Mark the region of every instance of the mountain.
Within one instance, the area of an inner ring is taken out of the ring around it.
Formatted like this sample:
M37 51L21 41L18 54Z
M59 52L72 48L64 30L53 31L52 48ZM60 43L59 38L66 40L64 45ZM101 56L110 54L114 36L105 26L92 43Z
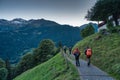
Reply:
M79 80L79 77L77 75L79 74L75 67L75 66L70 63L67 64L71 67L67 68L68 67L64 64L66 63L62 55L60 53L58 54L57 55L46 62L43 63L25 72L18 76L14 79L12 80L65 80L63 79L68 80Z
M90 46L92 49L93 53L91 59L91 63L95 65L102 70L106 72L110 75L114 77L115 79L116 80L120 80L120 61L119 63L120 59L120 34L118 33L112 33L108 35L100 35L99 33L95 33L97 34L94 34L85 38L77 43L76 44L74 47L74 48L76 47L80 47L78 48L82 51L80 52L84 52L84 51L86 47L86 46ZM85 54L81 54L81 58L86 60L86 58Z
M0 57L4 59L9 58L11 62L12 63L16 63L16 61L18 61L21 56L33 48L36 48L42 39L50 39L54 41L56 45L60 42L62 42L63 45L70 46L74 45L77 41L81 40L80 33L80 29L78 27L74 27L67 25L61 25L55 22L43 19L34 20L34 19L29 20L25 20L20 18L17 18L10 21L2 19L0 19Z

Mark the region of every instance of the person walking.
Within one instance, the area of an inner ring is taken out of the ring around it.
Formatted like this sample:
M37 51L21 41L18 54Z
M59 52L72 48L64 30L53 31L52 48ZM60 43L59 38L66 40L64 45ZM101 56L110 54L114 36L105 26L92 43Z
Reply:
M80 54L80 52L78 48L77 48L75 49L74 49L72 53L75 57L76 62L76 66L80 66L79 58Z
M73 47L69 47L69 54L71 54L72 48Z
M90 61L90 59L92 55L92 49L88 47L90 46L88 46L85 51L86 59L87 57L87 63L88 61L87 65L90 66L91 59Z
M66 54L67 48L65 45L63 48L65 54Z

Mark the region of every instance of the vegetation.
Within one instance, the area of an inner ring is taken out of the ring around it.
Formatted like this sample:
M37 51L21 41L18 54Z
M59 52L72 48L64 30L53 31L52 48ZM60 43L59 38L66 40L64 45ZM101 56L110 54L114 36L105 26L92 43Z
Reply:
M116 25L118 25L118 21L117 20L119 16L120 12L120 7L119 3L120 5L120 0L98 0L94 6L89 10L86 16L86 17L88 20L97 21L107 21L108 17L112 15Z
M62 57L60 53L58 54L54 57L52 58L48 61L41 64L37 66L32 69L31 69L16 77L14 80L79 80L79 78L77 70L75 69L75 65L74 67L70 62L69 65L71 67L67 68L66 62L65 64L65 59Z
M45 39L41 41L39 47L33 52L34 56L35 63L37 63L38 64L43 62L49 59L55 55L55 49L56 51L55 46L55 45L53 41L49 39Z
M0 80L6 80L7 78L8 71L7 70L5 67L6 67L5 64L5 63L1 58L0 61Z
M94 27L90 24L88 24L87 27L81 30L81 36L84 38L91 35L95 33Z
M1 68L5 67L5 63L0 57L0 68Z
M112 20L108 20L107 23L107 31L111 33L117 33L115 32L119 33L120 31L120 26L115 26L113 25L113 21Z
M28 53L26 54L25 54L17 65L14 69L15 75L13 76L16 76L29 69L35 66L32 65L34 65L33 60L34 62L33 55L33 54Z
M7 76L7 80L12 80L13 76L12 71L12 69L9 59L6 59L5 62L6 64L6 68L8 72Z
M81 50L82 56L82 58L86 60L84 53L84 49L86 46L90 46L91 47L93 51L92 60L91 59L92 63L93 64L105 71L114 77L118 80L120 80L120 64L119 62L120 58L119 54L120 48L119 44L120 46L120 34L116 33L114 33L107 35L101 35L98 33L93 35L92 35L88 37L77 43L74 47L75 49L75 47L79 47L79 50ZM98 36L102 36L100 37L98 39Z
M107 25L107 29L112 33L114 28L113 24L111 20L108 20Z
M6 80L7 78L7 73L8 75L7 70L6 68L5 68L0 68L0 80Z
M55 46L54 42L53 41L48 39L45 39L41 41L39 46L37 47L39 48L37 48L32 52L26 54L22 57L20 61L15 68L14 67L12 71L15 73L11 76L14 77L24 72L29 69L33 68L33 67L37 66L37 65L42 63L53 57L57 52L58 51L56 47Z
M58 24L55 22L41 19L35 20L23 20L22 24L17 25L15 24L11 21L9 21L1 19L0 22L0 49L1 47L0 54L1 58L5 60L9 57L10 61L11 64L15 64L18 63L21 58L25 53L29 52L32 48L36 48L41 40L46 39L50 39L54 41L56 46L60 40L63 44L64 45L70 46L75 44L78 41L82 39L79 34L80 32L78 27L75 27L67 25L62 25ZM74 39L73 37L74 35Z

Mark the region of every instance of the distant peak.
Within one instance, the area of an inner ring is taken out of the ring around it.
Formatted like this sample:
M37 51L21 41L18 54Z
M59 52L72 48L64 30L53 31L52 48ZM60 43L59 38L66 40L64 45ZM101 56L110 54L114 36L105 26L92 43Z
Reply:
M26 22L27 21L21 18L14 18L16 19L11 20L11 22L17 24L21 24Z
M16 18L11 21L27 21L24 19L20 18Z

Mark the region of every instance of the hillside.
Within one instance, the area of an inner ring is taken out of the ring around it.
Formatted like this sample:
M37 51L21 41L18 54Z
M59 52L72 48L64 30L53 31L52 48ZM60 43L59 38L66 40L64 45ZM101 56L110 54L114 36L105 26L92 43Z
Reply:
M63 45L71 46L75 44L77 41L81 40L80 33L80 29L76 27L74 27L67 25L61 25L53 21L51 21L43 19L33 20L35 19L30 20L26 20L18 18L10 21L2 19L0 19L0 57L4 59L9 58L11 63L16 63L22 55L29 51L32 48L36 48L42 39L50 39L54 41L57 46L59 42L62 42Z
M69 66L68 70L67 67L65 63L65 61L61 55L62 54L57 54L57 55L48 61L37 66L32 69L29 70L25 72L19 76L14 79L15 80L79 80L78 73L74 66L70 63L69 62Z
M74 48L77 47L79 47L80 51L81 49L82 55L81 57L86 60L84 53L84 50L87 45L88 45L92 48L93 52L92 59L91 61L93 62L91 63L95 65L104 71L108 73L112 76L118 80L120 80L120 62L119 64L120 58L120 52L119 54L120 50L120 34L116 33L108 35L102 35L101 38L97 39L97 36L100 34L97 34L99 33L95 34L86 38L79 42L74 46Z

